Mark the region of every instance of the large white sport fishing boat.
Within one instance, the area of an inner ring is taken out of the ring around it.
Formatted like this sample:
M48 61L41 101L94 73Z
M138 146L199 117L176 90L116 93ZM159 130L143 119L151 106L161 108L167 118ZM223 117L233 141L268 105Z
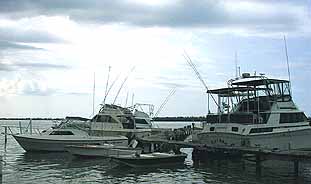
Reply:
M107 143L119 146L125 146L128 144L128 140L138 137L147 136L151 134L152 125L150 116L146 113L136 108L141 105L137 104L131 108L125 108L116 105L104 104L98 113L90 120L78 118L68 118L64 120L58 125L40 133L41 134L29 134L13 135L17 142L27 151L65 151L64 147L69 145L102 144Z
M299 110L293 101L291 93L290 82L287 80L283 80L265 77L263 74L259 76L252 76L248 73L244 73L241 77L234 79L228 81L228 87L208 91L209 95L218 95L217 110L218 112L214 114L209 113L207 116L207 122L201 132L197 134L199 142L208 145L242 147L255 147L264 149L279 150L302 149L311 149L311 128L310 123L303 111Z

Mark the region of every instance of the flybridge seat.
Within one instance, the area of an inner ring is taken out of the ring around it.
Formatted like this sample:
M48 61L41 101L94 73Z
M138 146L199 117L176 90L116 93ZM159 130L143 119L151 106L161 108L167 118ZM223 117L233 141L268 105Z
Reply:
M220 115L215 114L211 114L207 115L207 123L213 123L211 124L218 123L229 123L246 124L261 124L266 123L266 121L265 114L260 114L264 116L259 118L258 119L258 115L251 112L248 113L244 112L236 112L238 113L226 114L218 114Z

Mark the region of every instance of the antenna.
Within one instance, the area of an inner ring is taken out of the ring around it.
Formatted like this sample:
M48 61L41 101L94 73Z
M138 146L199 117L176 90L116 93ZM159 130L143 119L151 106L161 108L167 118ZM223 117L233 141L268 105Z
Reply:
M125 104L125 107L127 107L128 98L129 92L127 92Z
M134 104L134 94L133 92L132 97L131 106L135 105Z
M131 68L133 69L131 69L122 83L119 89L113 102L114 105L120 92L128 78L130 74L135 68L135 67L135 66Z
M237 58L237 51L235 51L235 68L236 78L238 78L238 68L237 61L238 63Z
M172 89L169 94L165 99L161 105L160 106L157 112L156 112L154 117L157 117L164 107L168 101L171 96L174 95L175 91L176 93L176 87Z
M284 44L286 57L287 65L287 69L288 75L289 83L290 95L291 93L291 78L289 64L289 59L288 55L287 44L285 34L284 37Z
M210 93L210 91L207 86L200 74L197 69L195 65L192 61L191 59L186 52L187 51L184 51L184 55L183 55L189 65L193 70L195 73L197 77L201 82L204 86L208 93L208 95L211 95L212 98L215 104L219 107L219 106L215 99Z
M95 73L94 71L93 82L93 108L92 115L94 115L94 111L95 107L94 108L95 100Z

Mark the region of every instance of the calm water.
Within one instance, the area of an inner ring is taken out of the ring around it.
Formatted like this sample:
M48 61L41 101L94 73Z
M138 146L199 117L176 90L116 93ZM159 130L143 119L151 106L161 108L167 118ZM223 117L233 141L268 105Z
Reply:
M192 149L183 149L188 155L184 165L173 167L135 169L119 165L107 159L78 159L66 153L26 153L15 141L13 137L9 136L6 152L4 150L4 135L1 135L0 150L5 162L3 169L3 179L2 183L16 183L20 184L29 183L38 183L42 184L51 183L142 183L196 183L239 184L243 183L248 184L260 184L265 183L269 184L278 183L284 184L301 183L311 183L311 163L306 163L300 164L300 177L295 177L293 171L293 164L288 162L269 161L264 164L261 176L256 175L254 163L245 162L238 160L210 160L200 163L193 163L191 157ZM38 128L47 128L51 126L53 122L33 122ZM187 124L172 123L168 124L163 123L159 123L159 127L174 127L183 126ZM2 121L1 124L18 125L18 122L6 122Z

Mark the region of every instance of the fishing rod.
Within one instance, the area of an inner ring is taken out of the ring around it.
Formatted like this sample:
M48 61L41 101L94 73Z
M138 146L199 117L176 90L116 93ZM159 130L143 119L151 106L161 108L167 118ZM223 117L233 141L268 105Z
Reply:
M157 112L156 112L154 117L157 117L167 103L170 97L173 96L176 91L176 87L172 89L169 94L160 106Z
M185 50L183 56L185 58L188 64L193 70L195 73L197 77L201 82L204 86L208 93L208 96L209 94L212 98L215 104L219 107L220 107L216 100L215 99L213 95L211 95L211 92L204 81L202 77L197 69L196 65L193 63L191 59L186 52Z
M108 70L108 74L107 79L105 91L105 95L104 99L103 104L105 104L105 101L108 94L108 87L110 74L111 68L111 66L109 66Z
M109 88L106 95L105 94L104 100L102 104L105 104L105 101L109 93L116 82L119 78L121 74L118 74L118 75L112 83Z
M287 68L289 83L289 87L290 95L292 90L291 87L291 76L289 62L288 52L286 38L284 34L284 46L286 58L287 64Z
M133 71L135 69L135 65L134 67L131 68L133 69L131 69L122 83L119 89L113 102L114 105L116 101L120 92L123 87L129 76Z

